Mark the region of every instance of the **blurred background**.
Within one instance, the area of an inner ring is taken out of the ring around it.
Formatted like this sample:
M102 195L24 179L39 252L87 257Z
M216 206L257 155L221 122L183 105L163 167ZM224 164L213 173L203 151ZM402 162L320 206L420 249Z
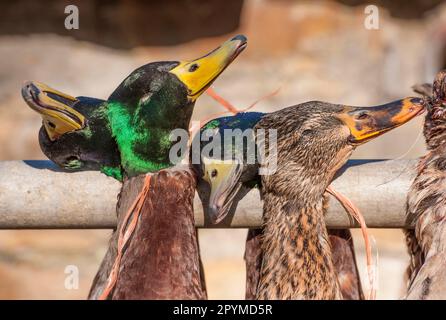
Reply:
M248 47L214 84L213 88L239 109L278 89L277 94L259 102L253 110L270 111L309 100L318 100L355 105L373 105L412 95L411 86L416 83L431 81L438 70L446 67L446 5L434 0L402 1L362 1L356 0L326 1L256 0L208 1L188 0L173 1L101 0L91 1L20 0L12 2L0 1L0 160L45 159L38 146L37 135L42 119L21 100L20 89L24 80L37 80L75 96L82 95L105 99L132 70L145 63L158 60L175 60L195 58L237 33L244 33L249 39ZM105 252L111 230L82 230L46 231L0 231L0 299L84 299ZM243 255L246 230L199 230L209 296L212 299L240 299L244 297L244 270ZM379 257L379 299L395 299L401 296L405 287L403 274L408 260L402 231L373 229L371 233L375 236ZM358 149L352 158L416 158L425 152L421 131L422 119L416 120ZM205 95L196 104L194 118L199 119L223 110L216 102ZM76 265L80 272L80 284L78 290L67 290L64 286L66 265ZM64 8L71 3L79 8L79 30L66 30ZM367 29L364 24L369 14L365 13L365 7L372 4L377 6L379 15L378 29ZM359 266L364 281L365 262L363 242L359 232L355 231L354 235Z

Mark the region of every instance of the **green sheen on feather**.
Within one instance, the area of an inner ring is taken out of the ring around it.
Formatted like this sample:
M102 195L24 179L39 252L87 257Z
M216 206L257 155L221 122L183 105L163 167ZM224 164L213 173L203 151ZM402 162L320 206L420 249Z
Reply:
M215 120L212 120L205 124L204 129L214 129L219 127L220 123L217 119L213 119Z
M65 164L65 168L69 170L73 170L80 169L82 166L82 162L80 160L74 159L69 161Z
M110 102L108 105L108 113L109 121L113 135L117 142L121 156L121 164L126 170L140 173L153 172L169 167L171 163L162 163L150 161L139 156L134 152L134 145L140 143L147 145L147 148L160 147L151 145L150 140L150 132L146 130L140 132L132 121L132 118L125 106L118 102ZM166 144L165 140L162 144Z
M101 172L110 177L114 178L119 181L122 181L123 179L121 168L117 167L104 166L101 168Z
M81 132L87 139L91 139L93 135L91 128L88 125L86 128L81 131Z

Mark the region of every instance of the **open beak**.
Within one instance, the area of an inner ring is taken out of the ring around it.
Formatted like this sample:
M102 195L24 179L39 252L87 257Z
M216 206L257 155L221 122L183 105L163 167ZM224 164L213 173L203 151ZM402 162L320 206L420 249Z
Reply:
M203 179L210 185L210 191L208 212L211 223L216 224L223 220L229 212L233 202L234 198L241 187L240 178L242 171L242 164L237 161L228 161L204 158L202 164L205 169Z
M43 125L51 141L55 140L63 134L69 132L78 130L83 128L85 124L85 117L80 113L75 110L72 106L78 101L76 98L51 88L43 83L35 82L25 82L22 88L22 96L28 105L42 116L43 121Z
M192 100L197 99L227 67L247 46L247 40L245 36L241 35L237 35L206 55L195 60L180 62L181 63L169 72L175 74L180 81L185 85L188 91L188 97Z
M351 135L350 142L354 144L359 144L364 143L374 138L407 122L424 111L424 107L423 100L419 98L406 98L382 105L371 107L346 107L342 113L337 117L349 128Z

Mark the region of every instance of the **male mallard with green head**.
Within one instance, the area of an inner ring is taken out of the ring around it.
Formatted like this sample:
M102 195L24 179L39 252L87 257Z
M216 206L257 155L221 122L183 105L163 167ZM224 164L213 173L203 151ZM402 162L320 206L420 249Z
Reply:
M132 72L118 87L107 100L108 107L107 112L113 136L116 140L121 157L122 166L126 175L130 177L149 172L153 172L172 166L169 156L170 149L178 141L171 141L171 134L173 129L181 129L188 130L194 106L197 99L241 52L246 47L247 41L244 36L239 35L226 42L203 57L191 61L177 62L157 62L148 64Z

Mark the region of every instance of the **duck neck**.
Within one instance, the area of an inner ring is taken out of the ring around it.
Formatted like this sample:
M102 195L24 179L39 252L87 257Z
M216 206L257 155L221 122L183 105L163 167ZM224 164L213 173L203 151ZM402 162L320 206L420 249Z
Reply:
M291 199L276 193L266 193L264 197L264 235L262 246L264 254L258 290L258 299L336 299L341 297L331 255L331 250L324 221L324 203L322 194L319 201L314 202L302 203L295 198Z
M113 135L117 142L121 159L121 164L125 171L126 175L130 177L149 172L153 172L173 166L169 158L169 152L171 148L178 141L171 141L172 130L177 128L187 130L189 121L192 113L193 105L189 105L185 107L186 110L178 115L178 119L171 119L171 115L163 119L157 113L157 117L148 115L142 116L138 110L134 110L118 102L108 102L108 116L110 125Z

